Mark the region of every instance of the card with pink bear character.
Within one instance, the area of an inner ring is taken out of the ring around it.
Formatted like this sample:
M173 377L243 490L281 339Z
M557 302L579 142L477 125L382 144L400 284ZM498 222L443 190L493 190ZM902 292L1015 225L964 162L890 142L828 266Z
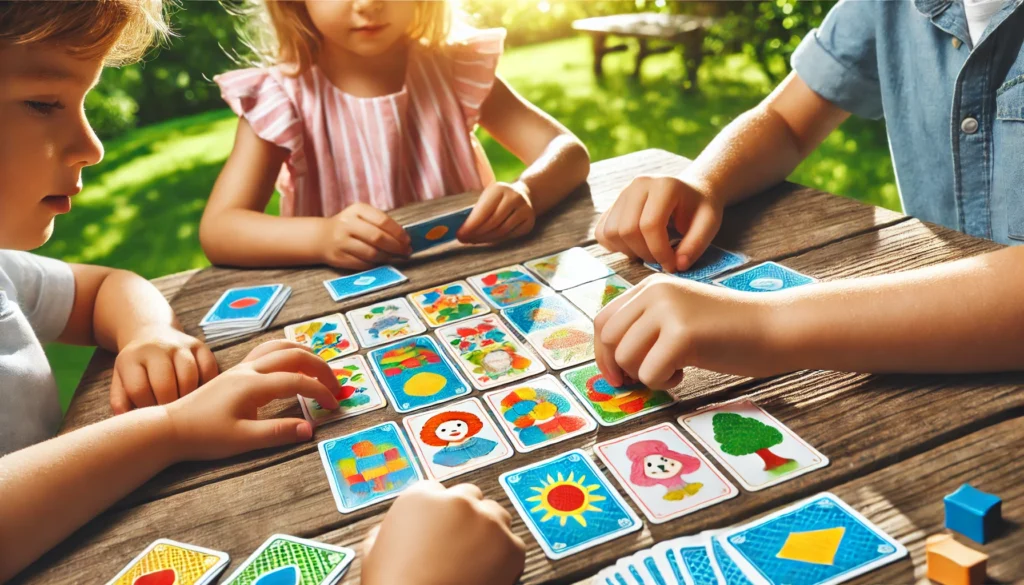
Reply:
M593 449L616 480L652 523L663 523L725 501L739 495L739 490L670 423L665 423L597 444Z

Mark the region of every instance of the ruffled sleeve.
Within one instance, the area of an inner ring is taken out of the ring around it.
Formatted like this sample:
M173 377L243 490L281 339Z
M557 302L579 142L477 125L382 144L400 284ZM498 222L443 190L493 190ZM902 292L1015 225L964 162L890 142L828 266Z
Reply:
M292 175L303 175L306 170L304 151L304 128L303 121L279 73L266 68L250 68L225 73L214 77L214 81L219 85L222 97L236 114L246 119L255 132L261 139L286 149L291 153L287 162Z
M472 131L479 122L481 106L490 94L496 78L497 65L503 53L506 30L502 28L484 29L468 29L461 33L449 45L447 55L451 67L453 92L462 109L468 128Z

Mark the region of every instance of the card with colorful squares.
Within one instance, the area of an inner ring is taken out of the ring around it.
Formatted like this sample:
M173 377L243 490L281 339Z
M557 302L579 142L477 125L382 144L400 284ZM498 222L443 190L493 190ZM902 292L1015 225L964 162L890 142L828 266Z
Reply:
M368 354L371 366L397 412L402 413L429 407L471 393L471 387L457 371L434 340L428 336L420 336L377 349Z
M525 453L578 436L592 433L598 426L590 414L571 397L568 390L553 376L549 374L484 394L485 400L517 451Z

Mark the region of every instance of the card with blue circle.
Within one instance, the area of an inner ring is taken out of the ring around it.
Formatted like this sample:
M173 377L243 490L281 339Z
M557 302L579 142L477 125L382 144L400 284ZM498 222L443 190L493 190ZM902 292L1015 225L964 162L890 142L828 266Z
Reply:
M337 302L349 298L365 294L392 286L407 280L406 276L393 267L389 266L380 266L370 270L325 281L324 284L333 300Z
M736 562L755 585L835 585L907 556L906 548L832 493L822 493L742 526L724 532L719 536L722 550Z
M805 275L774 262L766 262L746 270L736 273L715 281L719 285L736 290L746 292L769 292L802 286L816 282L814 278Z
M686 270L676 272L671 274L680 278L708 283L713 278L727 271L742 265L747 262L748 258L741 254L725 250L716 246L712 245ZM665 272L659 263L645 263L646 268L659 272Z
M465 222L472 211L472 206L451 213L439 216L420 222L404 226L404 229L410 237L412 253L415 254L455 240L457 232Z
M224 292L200 323L201 327L216 323L223 323L241 321L260 322L271 307L271 302L283 289L283 284L274 284L240 288L233 288Z
M579 449L500 475L499 481L528 528L548 557L557 560L642 529L642 522L599 470L586 453Z
M444 402L471 393L471 388L446 357L433 338L425 335L408 339L376 349L368 354L373 368L396 411L400 413L409 412Z

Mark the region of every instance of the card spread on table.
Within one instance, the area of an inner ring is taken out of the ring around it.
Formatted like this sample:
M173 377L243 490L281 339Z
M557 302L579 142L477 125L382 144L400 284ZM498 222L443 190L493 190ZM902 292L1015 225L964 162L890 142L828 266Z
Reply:
M333 585L339 581L355 557L355 552L347 548L281 534L271 536L236 570L224 581L225 585Z
M516 450L525 453L574 437L590 433L597 428L597 422L569 395L569 391L553 376L549 374L488 393L484 397L499 423L510 438Z
M402 491L423 477L413 458L412 453L400 428L393 422L387 422L349 435L320 442L318 448L338 510L344 514L396 497Z
M542 284L521 265L512 265L468 278L469 283L479 291L485 299L495 307L500 309L537 298L555 294L554 290Z
M148 584L205 585L212 582L227 566L230 557L225 553L166 539L158 539L146 548L111 580L107 585L139 585Z
M328 362L340 385L340 393L336 396L340 406L334 410L325 410L316 400L299 395L299 401L306 419L315 426L329 422L349 418L361 413L384 408L386 402L363 357L355 355Z
M509 458L514 454L513 449L484 410L478 398L471 398L429 411L405 417L403 423L417 456L422 464L428 478L441 481L479 469Z
M717 539L721 547L757 585L833 585L841 583L907 556L906 548L832 493L823 493L741 526L726 530Z
M458 231L469 216L473 208L470 207L442 215L423 221L407 225L402 227L410 235L412 252L414 254L454 240Z
M408 297L411 303L431 326L436 327L461 321L490 311L490 307L476 295L465 281L454 282L412 293Z
M594 319L601 310L615 299L625 293L632 285L620 276L613 275L563 291L563 295L586 314L590 319Z
M709 533L707 541L705 543L707 553L711 561L712 567L720 583L727 585L752 585L750 580L743 571L723 548L719 537L715 531Z
M655 545L652 549L652 555L657 563L662 575L666 577L666 583L673 585L693 585L693 580L682 561L676 543L680 538L664 541Z
M662 523L720 503L737 496L739 492L671 423L663 423L628 435L596 444L594 451L625 491L652 523Z
M512 334L496 315L487 315L438 329L436 334L456 362L477 389L484 390L545 372L544 364Z
M774 262L767 262L748 269L714 281L722 286L736 290L747 292L769 292L788 289L813 283L817 280Z
M369 270L324 281L324 284L333 300L337 302L349 298L366 294L398 284L407 280L406 276L393 267L389 266L379 266Z
M538 276L556 291L560 291L612 275L614 272L599 260L595 258L582 248L574 247L557 254L532 260L524 263L524 266Z
M829 460L779 421L749 400L738 400L702 410L679 418L680 425L694 436L747 491L758 491L828 465Z
M424 333L428 329L417 317L407 301L403 298L395 298L350 311L345 314L361 344L368 348L373 347L407 338Z
M430 336L421 336L406 340L372 351L368 356L376 374L396 411L402 413L429 407L469 393L471 388L445 356L435 341Z
M560 295L555 295L532 300L501 310L502 316L525 337L535 332L573 323L589 321L585 315L572 304Z
M549 558L557 560L641 529L642 522L583 451L578 449L501 475L499 481L528 528Z
M582 403L595 417L600 424L606 426L613 426L671 406L674 400L669 393L661 390L652 390L639 383L626 384L621 387L613 387L604 377L594 362L561 373L562 378L568 386L574 390Z
M671 541L681 563L682 569L691 580L694 585L725 585L719 579L708 553L707 544L710 538L706 532L697 535L678 538Z
M355 342L342 315L338 314L332 314L301 323L287 326L284 331L286 338L311 348L322 360L329 361L350 354L358 350L358 346Z
M745 263L748 259L743 254L727 251L712 244L690 267L685 270L673 273L674 276L696 281L709 282L716 276ZM644 263L647 268L659 272L663 272L662 266L655 263Z

